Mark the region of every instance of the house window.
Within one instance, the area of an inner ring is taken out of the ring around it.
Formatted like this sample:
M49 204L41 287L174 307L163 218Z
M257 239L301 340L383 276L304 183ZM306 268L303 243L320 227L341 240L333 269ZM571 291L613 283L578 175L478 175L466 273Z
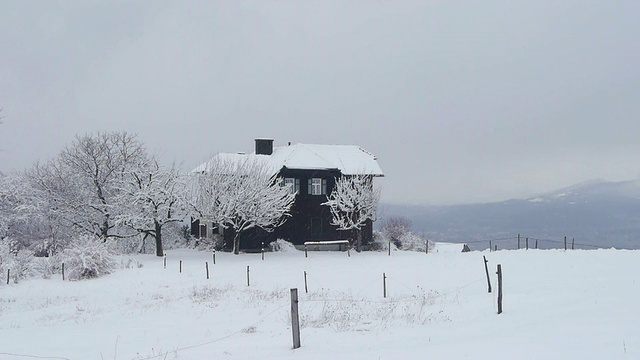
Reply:
M289 188L291 193L299 193L300 189L300 179L292 178L285 178L283 183L283 187L284 186Z
M327 193L327 183L326 179L316 178L312 178L308 180L308 193L311 195L326 195Z

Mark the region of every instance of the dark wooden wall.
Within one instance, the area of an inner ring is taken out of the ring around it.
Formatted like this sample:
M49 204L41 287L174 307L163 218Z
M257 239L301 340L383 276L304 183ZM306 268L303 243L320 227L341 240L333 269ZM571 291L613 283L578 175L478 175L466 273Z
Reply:
M308 179L315 178L325 179L327 183L327 193L331 192L335 185L335 179L341 176L340 170L304 170L283 168L279 175L283 178L295 178L300 180L300 190L292 207L291 215L283 225L272 232L268 232L258 228L247 230L240 237L240 249L247 251L259 251L263 242L267 244L278 239L283 239L297 245L301 245L307 241L353 240L357 238L357 231L341 231L331 224L332 218L329 206L321 205L327 201L327 195L311 195L308 191ZM371 243L373 236L373 224L369 220L363 229L362 239L364 244ZM235 234L234 229L224 229L224 248L230 251L233 247L233 238ZM192 226L199 223L192 221Z

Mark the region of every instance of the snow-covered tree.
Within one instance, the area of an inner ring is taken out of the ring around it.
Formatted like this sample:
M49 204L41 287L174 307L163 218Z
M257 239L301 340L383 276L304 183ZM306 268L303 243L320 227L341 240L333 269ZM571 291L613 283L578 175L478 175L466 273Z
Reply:
M15 192L14 182L12 178L6 175L0 174L0 239L1 239L8 235L10 224L15 214L15 210L17 203Z
M56 251L64 237L60 235L65 232L66 227L63 227L57 215L56 205L51 199L46 192L37 187L38 183L43 180L31 169L27 172L11 173L1 179L0 192L0 222L4 226L0 226L0 236L9 236L25 247L30 247L39 255L46 255ZM35 165L34 169L39 168Z
M191 210L196 214L198 218L221 225L226 221L227 215L222 211L227 210L222 205L231 182L231 178L236 171L236 167L234 163L222 160L216 157L207 163L207 167L202 173L192 174L187 181L187 187L189 195L189 201Z
M361 230L367 223L367 221L374 221L376 217L376 212L380 194L379 190L375 190L373 186L373 180L371 176L363 175L356 175L352 176L344 176L337 178L334 189L327 197L327 201L323 205L329 206L332 216L332 225L337 226L339 230L353 230L357 231L357 238L356 247L357 251L361 251L362 234Z
M125 211L121 211L116 220L141 234L144 240L149 236L155 239L156 251L156 256L163 256L162 230L166 225L181 221L185 213L186 206L185 199L185 189L183 178L176 167L163 168L155 161L148 163L141 164L126 173L122 180L119 203L125 207Z
M247 230L258 227L266 231L271 231L284 223L289 215L289 211L295 199L295 194L291 192L289 188L282 186L277 176L263 162L248 158L242 163L213 160L204 173L195 175L193 182L194 190L194 206L199 214L204 218L219 224L225 228L232 228L235 232L233 250L235 254L239 253L241 234Z
M56 157L43 165L38 164L30 171L30 179L35 186L35 193L41 194L55 216L63 225L72 227L82 233L91 234L105 241L109 239L130 236L114 220L123 208L123 197L119 195L121 180L137 166L146 162L148 157L145 148L136 136L121 132L112 132L92 135L79 136Z

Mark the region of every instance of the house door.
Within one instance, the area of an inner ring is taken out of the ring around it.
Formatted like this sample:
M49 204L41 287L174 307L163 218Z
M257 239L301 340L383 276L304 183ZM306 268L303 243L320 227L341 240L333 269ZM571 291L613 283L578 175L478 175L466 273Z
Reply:
M311 226L310 233L312 238L315 239L321 239L322 237L322 218L311 218Z

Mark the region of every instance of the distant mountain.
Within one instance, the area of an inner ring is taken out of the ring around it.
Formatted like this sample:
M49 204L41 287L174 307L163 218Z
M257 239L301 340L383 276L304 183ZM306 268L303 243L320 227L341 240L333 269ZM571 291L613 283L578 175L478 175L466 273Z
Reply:
M500 248L517 248L516 235L521 234L521 247L525 246L525 237L532 238L529 246L534 247L535 239L539 239L539 248L564 247L563 237L568 236L570 242L574 238L578 248L609 247L639 249L640 245L640 181L611 182L597 181L590 181L531 198L493 203L446 206L413 206L381 204L380 219L392 216L404 216L412 221L414 231L436 241L466 242L476 249L487 248L490 240ZM509 238L507 241L495 239Z

